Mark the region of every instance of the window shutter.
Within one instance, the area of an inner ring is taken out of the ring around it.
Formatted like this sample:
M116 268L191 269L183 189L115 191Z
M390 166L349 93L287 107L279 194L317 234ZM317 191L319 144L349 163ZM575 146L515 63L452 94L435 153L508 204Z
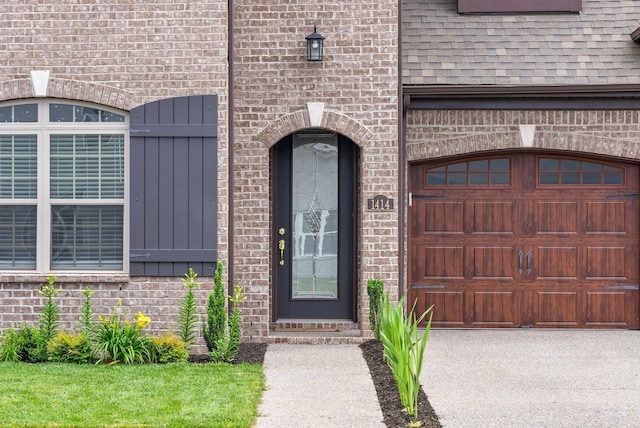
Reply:
M130 114L130 255L130 275L135 276L183 276L191 266L199 275L212 276L217 258L216 244L217 239L217 95L205 95L173 98L152 102L133 109Z

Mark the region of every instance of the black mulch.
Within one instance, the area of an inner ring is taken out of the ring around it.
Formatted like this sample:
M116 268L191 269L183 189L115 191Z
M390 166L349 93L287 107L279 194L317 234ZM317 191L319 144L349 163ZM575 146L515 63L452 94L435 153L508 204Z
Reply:
M395 427L419 426L427 428L441 428L439 420L421 387L418 399L418 420L413 418L403 409L393 375L389 367L383 359L383 346L378 340L369 340L360 345L364 358L368 365L377 394L384 418L384 422L387 427ZM263 343L242 343L234 360L233 364L248 363L263 364L267 345ZM209 355L194 355L189 358L189 362L202 363L210 361Z
M232 362L234 364L250 363L255 364L263 364L267 347L267 343L241 343L237 354ZM210 362L210 356L207 354L201 354L197 355L190 355L189 362L200 363L206 363Z
M421 387L418 396L418 418L417 420L410 416L403 408L394 378L390 368L383 359L383 347L381 342L377 340L369 340L360 345L364 358L367 363L377 392L378 398L384 418L385 425L388 427L397 427L418 426L429 428L440 428L441 425L422 388Z

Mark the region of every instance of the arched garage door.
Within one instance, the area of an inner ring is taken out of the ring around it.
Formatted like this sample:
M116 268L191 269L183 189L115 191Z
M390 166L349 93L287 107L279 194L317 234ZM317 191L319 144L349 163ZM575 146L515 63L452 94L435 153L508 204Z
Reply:
M538 327L607 328L639 328L639 282L638 166L583 158L527 153L514 154L414 165L410 169L409 250L409 302L417 301L418 311L434 305L433 327Z

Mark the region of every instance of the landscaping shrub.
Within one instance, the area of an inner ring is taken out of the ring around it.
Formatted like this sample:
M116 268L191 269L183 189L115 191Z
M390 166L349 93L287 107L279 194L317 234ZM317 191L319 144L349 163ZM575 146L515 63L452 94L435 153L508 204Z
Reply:
M13 329L6 330L2 342L2 348L0 352L0 361L21 362L28 362L30 363L43 362L47 360L47 355L45 343L42 339L41 330L30 326L24 326L17 330Z
M402 404L409 414L416 418L418 417L417 410L418 395L420 388L419 378L421 371L424 354L430 331L433 305L417 318L414 313L415 303L409 315L405 317L404 304L406 293L396 304L390 303L388 292L383 301L380 314L380 339L384 347L384 356L395 378ZM418 330L418 326L428 314L429 318L424 333L420 336Z
M369 317L370 325L376 339L380 340L380 329L379 325L380 321L380 308L383 298L383 282L379 279L369 279L367 283L367 289L369 300Z
M154 349L155 355L154 360L159 363L163 364L170 363L186 362L189 354L188 350L188 346L183 340L183 339L174 334L166 333L158 337L151 338L155 346Z
M227 320L225 288L222 278L223 265L221 261L218 261L214 275L214 289L209 295L207 309L207 322L204 327L203 334L208 349L211 353L216 350L216 345L224 334L226 328Z
M59 331L56 336L48 341L47 346L47 351L50 361L64 363L71 363L84 364L93 362L93 350L88 336L84 333L76 334L63 331Z
M146 336L143 330L151 320L140 312L134 315L132 322L127 319L116 312L116 313L106 318L100 317L100 322L96 334L96 338L95 351L98 358L98 363L106 363L110 364L119 363L129 364L153 362L154 353L152 348L154 343ZM117 306L120 307L120 301Z
M244 287L236 286L234 296L228 296L229 301L233 304L232 314L225 326L221 336L216 343L215 349L211 353L211 360L214 362L232 362L239 348L241 333L241 320L238 307L239 303L247 299L242 293Z
M198 319L196 302L193 290L196 287L201 285L201 283L194 281L198 274L191 268L189 268L188 272L182 280L183 286L187 289L187 293L181 303L177 320L178 326L178 336L183 340L187 347L193 344L196 336L196 327Z

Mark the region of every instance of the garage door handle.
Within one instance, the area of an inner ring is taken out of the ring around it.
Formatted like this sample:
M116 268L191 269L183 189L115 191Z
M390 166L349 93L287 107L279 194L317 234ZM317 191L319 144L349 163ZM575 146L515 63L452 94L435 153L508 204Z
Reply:
M523 270L523 257L524 255L522 250L520 250L518 254L519 258L519 273L522 274Z
M532 255L531 251L528 251L527 254L527 272L528 274L531 273L532 267Z

